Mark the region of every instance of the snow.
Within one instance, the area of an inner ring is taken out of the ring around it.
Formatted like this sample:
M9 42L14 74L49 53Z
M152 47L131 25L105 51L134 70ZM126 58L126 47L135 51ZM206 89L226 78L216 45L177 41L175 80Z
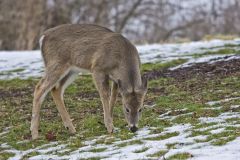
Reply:
M0 145L0 153L5 152L13 153L15 155L9 159L14 160L22 159L25 156L33 152L37 152L39 154L28 158L32 160L47 159L70 159L75 160L85 158L99 157L102 159L110 160L123 159L151 159L149 155L160 151L169 151L162 157L157 157L160 159L166 159L175 154L180 153L189 153L194 156L190 159L197 160L216 160L221 159L226 160L239 159L240 155L240 137L233 140L222 146L213 146L210 141L203 141L207 139L208 135L191 136L192 131L209 131L212 135L219 134L225 131L227 127L240 127L233 118L240 118L240 113L236 112L226 112L214 117L200 117L198 119L201 124L209 124L209 126L196 129L190 124L176 124L173 126L167 127L160 133L153 133L150 131L154 128L145 127L140 129L132 138L125 140L117 139L111 136L105 135L97 137L93 137L93 139L82 142L85 146L72 150L68 148L69 143L53 142L26 150L18 150L6 143ZM239 39L225 41L221 40L217 40L194 42L174 44L157 44L137 46L141 60L144 63L160 61L165 62L180 58L188 59L188 62L170 69L175 69L181 67L187 67L195 63L199 63L204 62L213 63L217 61L223 60L227 61L233 59L240 58L240 56L234 55L228 55L227 59L225 55L212 55L196 58L194 58L193 54L201 54L210 49L218 51L216 50L227 44L240 44L240 39ZM38 77L42 75L44 70L43 63L40 51L0 51L0 79ZM180 116L188 116L194 113L186 110L175 110L175 112L180 111L181 114L172 116L170 110L162 114L157 118L164 120L173 120ZM216 101L211 101L207 103L210 107L204 109L222 109L221 103L239 99L240 97L231 97ZM154 138L168 134L169 133L178 133L177 135L159 140L154 140ZM137 140L141 140L143 144L133 144L120 147L119 145ZM101 144L95 143L99 140L103 140L107 141L112 139L115 140L110 144ZM102 149L105 148L107 149L100 152L93 152L92 149ZM4 130L0 135L0 136L4 136L10 131ZM169 149L167 147L168 144L176 144L173 148ZM239 105L232 105L231 109L239 108ZM146 148L146 150L140 153L135 152L144 148ZM30 141L19 141L20 144L28 143ZM203 140L199 143L196 143L196 140ZM229 118L233 121L228 122ZM155 104L149 107L155 107Z
M0 73L8 72L12 72L9 74L2 74L0 75L0 79L6 79L18 77L21 78L26 78L30 77L41 76L42 75L43 65L42 57L41 56L40 51L0 51ZM11 71L15 70L18 69L23 69L23 71L19 72L13 72Z
M2 136L8 133L10 131L5 131L1 133L0 132L0 136Z
M24 156L28 154L39 150L39 149L47 147L58 144L57 142L52 142L52 143L41 145L43 146L36 147L36 148L23 151L12 148L10 145L6 144L1 144L0 147L2 148L4 148L7 149L3 151L11 153L15 154L15 156L8 159L11 160L19 160L23 158Z
M175 67L169 68L172 70L180 68L188 67L192 65L192 64L201 63L207 62L211 63L209 64L214 63L218 61L227 61L233 59L239 59L240 57L240 56L237 56L233 54L231 54L227 56L225 55L211 55L198 58L189 58L191 59L187 62L181 65Z
M222 132L226 129L224 128L217 128L219 129L211 130L210 133L213 134L217 134Z
M176 112L174 113L181 112L185 112L188 110L186 109L175 109L177 110L167 111L167 112L160 115L159 118L165 120L163 119L167 120L165 119L172 120L173 120L181 116L185 116L195 114L193 112L183 113L184 114L173 115L175 116L170 115L173 111L173 113Z
M53 151L60 150L61 150L61 149L66 147L66 145L62 144L63 145L58 145L58 146L45 149L39 149L38 152L42 154L45 154Z
M230 107L231 109L235 109L240 107L240 105L231 105Z
M48 156L48 158L61 159L74 159L84 158L99 157L103 157L102 159L114 160L117 159L141 159L148 158L147 156L148 154L152 154L162 149L167 149L166 144L174 142L174 141L179 142L183 141L184 137L188 134L184 133L190 126L190 124L186 124L184 125L178 125L167 128L164 132L157 134L149 134L150 131L146 128L144 128L139 131L138 132L136 136L129 140L121 140L113 142L113 144L105 145L107 144L94 144L77 149L79 150L74 151L69 155L61 156L57 157L56 155L52 155ZM179 132L179 136L169 138L161 141L148 140L144 140L144 144L138 144L128 145L124 147L117 147L117 145L132 141L137 140L155 137L168 133L177 132L175 131ZM91 149L96 148L106 148L104 147L108 148L105 151L101 152L90 152ZM140 153L133 153L137 150L139 150L146 147L149 148L147 151ZM29 159L36 159L46 157L45 155L40 155L33 157ZM111 155L110 157L108 156ZM106 157L108 158L103 158Z
M196 156L191 159L193 160L221 160L235 160L239 159L240 155L240 146L239 148L240 141L240 137L239 137L234 140L230 142L223 146L206 146L202 148L198 149L193 149L192 148L191 153Z
M159 151L168 151L164 156L158 158L167 158L173 155L180 153L188 153L193 155L192 160L208 159L215 160L220 158L224 160L230 160L238 158L240 155L240 150L239 146L240 142L240 137L224 145L220 146L215 146L211 145L211 141L205 141L208 135L204 135L192 136L191 135L193 129L191 124L177 124L170 127L166 127L163 132L154 134L150 132L150 127L145 127L139 130L134 137L126 140L114 139L113 143L109 144L100 144L96 143L97 140L104 139L113 138L115 137L103 136L99 136L94 139L83 142L84 146L72 151L67 148L69 144L61 144L61 142L54 142L24 151L19 151L13 148L7 144L2 144L0 148L4 148L5 152L15 153L15 156L10 159L17 160L28 154L36 151L40 155L33 156L28 159L34 160L41 159L68 159L75 160L83 158L101 157L101 159L109 160L124 159L129 159L133 160L138 159L151 159L148 155L153 154ZM196 129L194 130L198 131L210 130L211 135L218 134L225 131L225 127L232 126L236 127L240 127L240 123L239 125L228 124L227 119L231 118L240 117L240 113L234 112L227 112L223 113L216 117L199 117L200 123L204 124L214 122L217 124L204 128ZM169 133L178 133L177 135L160 140L156 140L153 138L158 137ZM140 140L144 143L140 144L136 144L128 145L120 147L119 145L129 142L135 141ZM107 149L100 152L92 152L91 149L100 149L105 148ZM175 144L174 148L168 149L167 147L168 144ZM140 150L146 147L146 151L139 153L134 152ZM202 140L204 141L196 144L196 140ZM61 155L56 154L61 152Z
M240 39L237 39L233 40L214 40L208 41L190 42L174 44L155 44L149 45L137 46L137 48L139 52L143 63L149 62L162 61L167 61L175 59L184 58L188 58L186 59L193 57L190 55L195 54L200 54L205 52L210 49L213 50L212 48L221 47L227 44L234 44L232 45L240 44ZM212 58L216 58L219 56L215 56ZM204 60L199 61L204 63Z
M240 97L231 97L233 98L228 98L221 100L217 101L213 101L207 102L208 105L213 106L213 105L225 102L228 102L234 100L240 99Z
M222 47L227 44L236 45L240 45L240 39L235 39L233 40L215 40L207 41L191 42L171 44L150 44L137 46L142 63L157 62L155 61L165 62L177 59L188 59L189 61L182 65L176 67L171 69L175 69L181 67L186 67L194 63L208 62L210 61L212 62L222 60L227 56L225 55L212 55L196 58L194 58L193 54L201 54L211 49L216 51ZM0 79L9 79L18 77L19 78L37 77L42 76L44 68L42 59L40 51L36 50L37 51L0 51ZM230 56L225 60L229 60L235 58L240 58L240 56L227 55Z
M216 117L202 117L198 119L203 123L218 123L225 122L226 119L236 118L240 117L240 113L236 112L227 112L220 114L220 116Z

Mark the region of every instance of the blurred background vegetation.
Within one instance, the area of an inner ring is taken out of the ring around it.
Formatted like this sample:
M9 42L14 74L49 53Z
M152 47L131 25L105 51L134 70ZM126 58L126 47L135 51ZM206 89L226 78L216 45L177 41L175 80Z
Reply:
M47 29L61 24L72 23L92 23L107 27L117 32L121 32L128 38L135 43L154 43L184 40L190 40L192 41L199 40L210 35L223 35L240 36L240 0L0 0L0 50L27 50L38 49L38 40L42 32Z

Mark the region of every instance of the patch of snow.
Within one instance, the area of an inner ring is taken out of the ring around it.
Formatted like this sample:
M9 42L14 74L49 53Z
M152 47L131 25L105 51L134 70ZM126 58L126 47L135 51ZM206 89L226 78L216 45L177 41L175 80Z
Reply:
M164 118L170 114L171 112L172 111L167 111L167 112L162 114L158 117L163 118Z
M98 157L102 159L151 159L147 156L162 150L168 150L164 157L167 158L174 154L187 152L195 156L191 159L235 159L240 157L240 148L238 147L240 143L240 137L222 146L212 146L209 142L195 143L196 140L203 140L207 138L208 135L191 137L192 127L190 124L176 124L173 126L165 128L163 132L154 134L150 132L153 128L145 127L137 131L136 135L129 139L125 140L117 139L106 135L98 137L83 142L84 146L72 151L68 148L68 144L59 144L59 142L54 142L23 151L14 148L8 144L5 143L0 145L1 152L9 152L14 154L14 157L9 158L14 160L21 159L26 155L33 152L37 152L41 155L30 157L30 159L76 159ZM226 55L213 55L197 58L193 58L192 54L201 54L215 47L221 47L227 44L240 44L240 39L226 41L220 40L205 41L174 44L158 44L137 46L142 63L159 61L164 62L175 59L184 58L188 59L189 61L172 69L189 66L194 63L208 62L211 63L222 60L229 60L237 58L240 58L240 56L230 56L225 58ZM10 73L8 74L0 74L0 79L6 79L18 77L23 78L33 77L42 75L43 65L42 59L40 51L14 51L10 52L4 51L0 51L0 73ZM234 112L226 112L228 113L223 113L216 117L201 117L199 119L201 124L216 123L215 125L194 130L209 130L213 134L217 134L222 132L228 126L240 127L240 124L234 124L235 121L229 122L226 121L227 119L240 117L240 113ZM171 111L168 111L158 117L161 119L165 119L172 120L180 116L190 115L194 113L185 113L173 116L170 115ZM207 104L211 106L236 99L240 99L240 97L235 97L222 100L208 102ZM173 132L179 133L178 135L160 140L152 140L155 138ZM141 140L144 144L134 144L121 147L119 145L137 140ZM110 144L98 144L97 140L111 140L111 139L115 140ZM167 144L169 144L176 143L175 147L171 149L167 149ZM106 150L99 152L93 152L92 149L100 149L102 148L106 148ZM139 150L143 148L148 148L147 150L140 153L135 153L136 150ZM1 137L9 132L5 131L0 134ZM64 155L59 155L56 153L64 153L66 152L71 152ZM17 69L23 69L18 72L10 72ZM240 106L231 106L231 108L236 108ZM214 109L221 109L218 107L211 107ZM25 143L23 140L18 143ZM210 107L206 109L211 109Z
M228 102L233 100L240 99L240 97L234 97L232 98L227 98L222 100L216 101L211 101L206 103L206 104L211 106L217 104L223 103L224 102Z
M212 110L219 110L223 108L224 107L220 106L218 107L206 107L203 109Z
M0 73L4 73L0 76L0 79L9 79L17 77L24 78L40 76L42 75L43 65L42 57L41 56L40 51L0 51ZM16 70L17 69L22 69L22 71L18 72L12 70Z
M230 54L230 55L225 56L227 55L224 56L226 57L219 57L216 59L209 62L210 64L221 61L227 61L235 59L239 59L240 57L239 55Z
M137 131L137 133L136 137L144 137L148 135L150 135L150 131L148 127L144 127L144 128L139 129L139 131Z
M1 137L9 132L10 131L3 131L5 132L1 132L0 135Z
M235 45L240 44L240 41L237 39L233 40L215 40L207 41L191 42L172 44L156 44L137 46L138 50L143 63L149 62L162 61L167 61L180 58L186 58L188 59L193 56L188 56L190 53L190 55L195 54L201 54L209 50L210 48L211 50L214 48L223 46L227 44L233 44Z
M42 145L42 146L37 147L33 149L25 150L26 151L19 150L12 148L10 145L4 144L3 148L4 147L8 149L4 150L4 152L13 153L14 155L14 157L10 157L9 160L19 160L23 158L24 156L28 154L39 150L46 147L50 147L54 145L56 145L59 143L55 142L50 142L52 143ZM2 145L1 146L2 148Z
M211 130L210 133L213 134L217 134L222 132L226 129L224 128L217 128L219 129Z
M221 49L225 44L239 45L240 42L237 38L233 40L217 40L205 41L193 42L170 44L154 44L142 45L136 46L139 52L140 58L142 63L157 62L155 61L165 62L178 59L188 59L189 61L182 65L180 65L171 69L175 69L181 67L187 67L193 63L197 63L211 61L211 63L216 61L223 60L228 60L236 58L240 58L240 56L230 56L229 58L221 59L227 55L213 55L196 58L194 58L193 54L202 54L210 49L212 50ZM37 51L0 51L0 79L9 79L18 77L19 78L37 77L42 76L44 67L40 51L36 50ZM16 70L21 69L18 71Z
M217 117L201 117L198 119L202 122L200 123L221 123L226 121L226 119L235 118L236 118L240 117L240 113L234 112L226 112L221 114Z
M153 154L161 150L166 150L167 152L164 156L166 159L175 154L180 153L189 153L193 155L192 159L205 159L205 157L211 157L211 159L215 159L219 158L219 154L229 160L240 156L239 147L237 149L236 144L240 142L238 138L222 146L212 146L210 142L206 142L196 143L196 140L206 140L208 135L191 136L192 131L193 127L189 124L176 124L172 126L165 128L163 132L154 134L151 133L151 129L149 127L145 127L137 131L136 135L129 139L125 140L118 139L114 139L114 137L105 136L101 136L94 139L83 142L86 145L69 153L70 150L67 148L67 144L62 144L54 143L37 147L26 151L18 151L14 149L10 146L6 144L2 144L1 147L2 148L6 147L4 151L13 153L16 155L11 159L20 159L24 156L32 152L37 152L41 154L39 155L28 158L32 160L43 159L57 159L55 160L68 159L75 160L83 158L89 158L98 157L102 159L108 160L123 159L129 159L133 160L138 159L151 159L147 155ZM200 122L203 123L217 122L217 124L212 126L207 127L193 130L207 129L211 129L211 134L217 134L223 132L225 127L230 126L240 127L240 125L227 124L226 119L240 116L240 113L231 112L223 113L216 117L203 117L199 118ZM99 140L106 139L108 138L113 138L114 141L110 144L103 144L95 143ZM170 137L165 139L157 140L154 138L176 132L180 134ZM140 144L135 144L123 146L122 147L118 146L130 142L135 141L140 140L144 143ZM106 150L99 152L90 151L93 149L100 149L102 148L106 148ZM167 147L168 144L176 144L173 148L169 149ZM148 148L145 151L138 153L135 152L144 148ZM69 152L64 155L59 155L56 153L64 153ZM224 149L226 149L226 152L222 153ZM162 156L157 158L163 158ZM171 112L167 112L168 114Z
M231 109L235 109L240 107L240 105L231 105L230 107Z
M183 64L179 65L175 67L170 68L170 70L174 70L180 68L189 67L194 64L199 63L209 62L210 64L213 63L220 61L227 61L233 59L240 59L240 56L236 56L234 54L230 55L227 55L231 57L226 58L226 55L210 55L202 57L196 58L191 58L190 60Z
M38 152L42 154L45 154L51 152L60 150L66 147L68 145L64 144L61 144L63 145L57 145L57 146L44 149L39 149Z
M200 136L196 136L195 135L194 140L206 140L207 138L207 136L205 135L198 135Z
M29 160L55 160L56 159L61 160L59 159L63 159L65 158L61 158L56 155L36 155L38 156L30 157Z
M174 120L175 119L179 117L180 116L192 115L193 113L194 112L190 112L176 115L172 116L174 115L170 115L171 112L176 112L187 111L187 109L176 109L178 110L171 111L167 111L167 112L160 115L159 118L160 119Z
M217 123L217 124L206 127L205 128L195 129L195 131L204 131L211 130L215 130L219 128L232 127L240 127L240 124L234 124L234 120L232 123L233 124L230 124L225 122L221 123Z
M1 148L11 148L11 146L6 143L2 143L4 144L1 144Z
M157 134L149 135L149 133L146 128L143 129L143 133L142 131L138 131L137 136L136 136L130 140L118 141L110 145L100 145L101 147L105 147L109 148L105 151L97 153L85 152L84 153L80 152L73 152L77 154L73 154L69 157L64 156L66 157L64 158L74 159L83 158L98 157L109 157L107 158L101 158L104 159L111 159L109 160L116 159L146 159L148 154L152 154L156 152L160 149L166 149L166 146L163 144L166 144L183 137L184 131L187 129L189 129L190 125L176 125L178 126L173 126L166 129L166 131L159 134ZM176 136L160 141L148 140L144 140L144 144L136 144L130 145L123 147L117 147L117 145L128 142L136 140L139 140L143 138L150 138L155 137L166 134L166 133L175 132L175 131L179 132L179 135L175 137ZM146 151L141 153L134 153L134 151L138 150L143 148L144 147L150 148ZM110 157L108 156L111 155Z
M68 152L72 149L61 149L63 150L58 150L57 153L63 153Z
M144 105L145 108L152 108L156 106L156 104L151 104L153 105Z
M183 146L180 148L175 149L171 149L168 153L166 153L164 157L167 159L169 157L176 154L181 153L189 153L194 156L193 157L189 159L194 160L216 160L220 159L225 160L229 160L238 159L240 155L240 146L239 148L240 141L240 137L239 137L234 140L230 142L229 141L226 145L220 146L213 146L208 143L208 142L193 144L194 145Z
M17 142L17 144L22 144L30 142L30 140L25 140Z
M194 156L194 157L190 159L195 160L221 160L235 160L239 159L240 155L240 146L239 148L240 141L240 137L239 137L234 140L230 142L229 141L226 145L220 146L213 146L209 145L204 147L195 149L191 149L191 154L195 155Z

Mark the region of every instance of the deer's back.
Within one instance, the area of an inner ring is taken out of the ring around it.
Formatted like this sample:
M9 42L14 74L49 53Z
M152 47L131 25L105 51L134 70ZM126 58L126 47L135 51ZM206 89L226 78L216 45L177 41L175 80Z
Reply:
M44 37L42 47L42 53L46 66L55 63L68 63L75 66L86 69L90 69L94 67L99 67L107 69L116 67L118 64L119 66L123 59L126 62L129 58L129 63L139 65L139 58L137 52L135 48L129 41L119 34L112 31L106 28L95 25L66 24L50 29L43 33Z

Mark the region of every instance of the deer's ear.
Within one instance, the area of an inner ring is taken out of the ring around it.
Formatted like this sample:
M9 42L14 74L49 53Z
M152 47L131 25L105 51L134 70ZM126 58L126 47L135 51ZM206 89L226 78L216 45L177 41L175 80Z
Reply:
M141 79L142 79L142 83L141 86L138 87L134 89L135 93L144 94L147 92L148 83L148 79L146 77L142 76Z

